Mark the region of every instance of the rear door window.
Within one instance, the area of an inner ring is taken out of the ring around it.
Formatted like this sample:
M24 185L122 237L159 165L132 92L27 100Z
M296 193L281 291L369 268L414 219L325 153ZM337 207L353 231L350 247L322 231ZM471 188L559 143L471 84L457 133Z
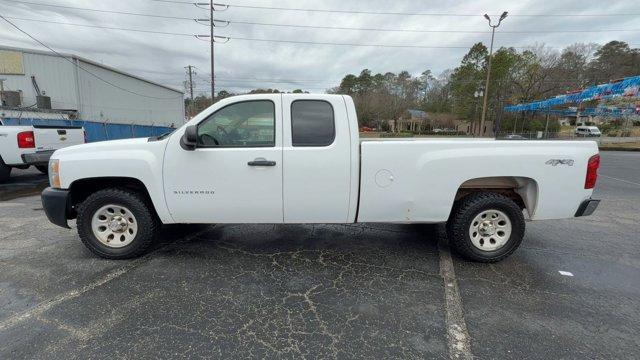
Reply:
M331 104L325 101L315 100L297 100L292 103L291 108L292 146L327 146L333 144L335 137L335 131L334 110Z

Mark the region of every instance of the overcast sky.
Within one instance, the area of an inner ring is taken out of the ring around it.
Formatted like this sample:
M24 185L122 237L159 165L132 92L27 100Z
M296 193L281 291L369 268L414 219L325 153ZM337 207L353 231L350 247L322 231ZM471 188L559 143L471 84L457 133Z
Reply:
M257 9L230 7L213 15L218 19L243 22L385 29L489 31L482 13L499 14L506 10L510 15L500 27L496 36L496 46L522 47L542 43L559 49L575 42L604 43L611 40L622 40L640 48L640 5L633 1L573 0L508 1L504 0L466 1L439 0L435 1L396 0L392 1L356 0L215 0L229 4L299 8L406 13L478 14L475 16L421 16L310 12ZM477 41L490 42L490 33L420 33L311 29L237 24L216 30L216 35L232 37L228 43L216 45L216 90L242 91L254 88L276 88L289 91L298 88L316 92L338 85L341 78L348 73L358 74L364 67L376 72L397 72L405 70L417 75L428 68L436 74L458 65L466 50L446 48L388 48L263 42L235 39L233 37L336 43L469 47ZM16 25L58 51L76 54L182 90L186 65L194 65L198 71L196 93L209 91L208 79L210 72L208 43L193 37L142 33L81 27L11 19ZM50 7L0 0L0 13L7 17L190 34L208 34L208 27L184 19L166 19L94 12ZM38 3L189 18L206 18L209 12L193 5L149 0L29 0ZM0 44L39 49L43 48L2 21L0 25ZM539 33L552 30L637 30L611 32ZM592 17L579 14L633 14L629 16ZM533 14L574 14L574 16L528 17ZM533 31L537 33L506 33L510 31Z

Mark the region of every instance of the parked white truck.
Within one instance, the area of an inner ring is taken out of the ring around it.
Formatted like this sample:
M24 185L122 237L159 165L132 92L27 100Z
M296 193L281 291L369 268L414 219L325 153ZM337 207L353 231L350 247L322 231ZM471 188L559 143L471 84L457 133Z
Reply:
M30 166L34 166L41 172L46 173L49 159L55 150L68 146L85 143L84 131L82 127L48 126L43 125L23 126L4 126L2 120L0 120L0 183L9 179L12 168L18 168L25 169Z
M43 192L42 199L47 216L55 224L66 227L69 219L77 218L77 230L83 243L98 256L115 259L136 257L148 249L160 224L185 223L343 223L366 222L418 223L446 223L452 245L462 255L471 260L487 262L497 261L511 254L520 245L525 229L525 216L532 220L556 219L590 215L600 202L591 198L599 164L598 148L594 142L544 141L502 141L483 139L359 139L355 107L351 97L339 95L262 94L226 98L210 107L171 134L155 138L111 141L66 148L55 152L50 161L50 187Z

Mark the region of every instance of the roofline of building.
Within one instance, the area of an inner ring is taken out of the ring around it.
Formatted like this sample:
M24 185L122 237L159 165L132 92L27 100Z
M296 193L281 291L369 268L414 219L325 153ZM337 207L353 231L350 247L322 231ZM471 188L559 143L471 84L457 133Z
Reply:
M110 66L105 65L86 58L81 57L73 54L59 52L57 53L67 58L74 59L120 74L129 77L151 84L157 86L170 90L184 95L184 92L175 88L152 81L123 71ZM49 51L40 50L28 48L12 47L10 46L0 45L0 50L19 51L25 53L31 53L50 56L59 57L58 55Z

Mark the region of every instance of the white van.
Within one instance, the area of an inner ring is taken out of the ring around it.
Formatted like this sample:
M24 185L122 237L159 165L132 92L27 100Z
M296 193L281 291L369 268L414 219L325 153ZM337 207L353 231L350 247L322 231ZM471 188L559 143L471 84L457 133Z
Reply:
M579 137L599 137L602 135L600 130L595 126L578 126L575 131L575 135Z

